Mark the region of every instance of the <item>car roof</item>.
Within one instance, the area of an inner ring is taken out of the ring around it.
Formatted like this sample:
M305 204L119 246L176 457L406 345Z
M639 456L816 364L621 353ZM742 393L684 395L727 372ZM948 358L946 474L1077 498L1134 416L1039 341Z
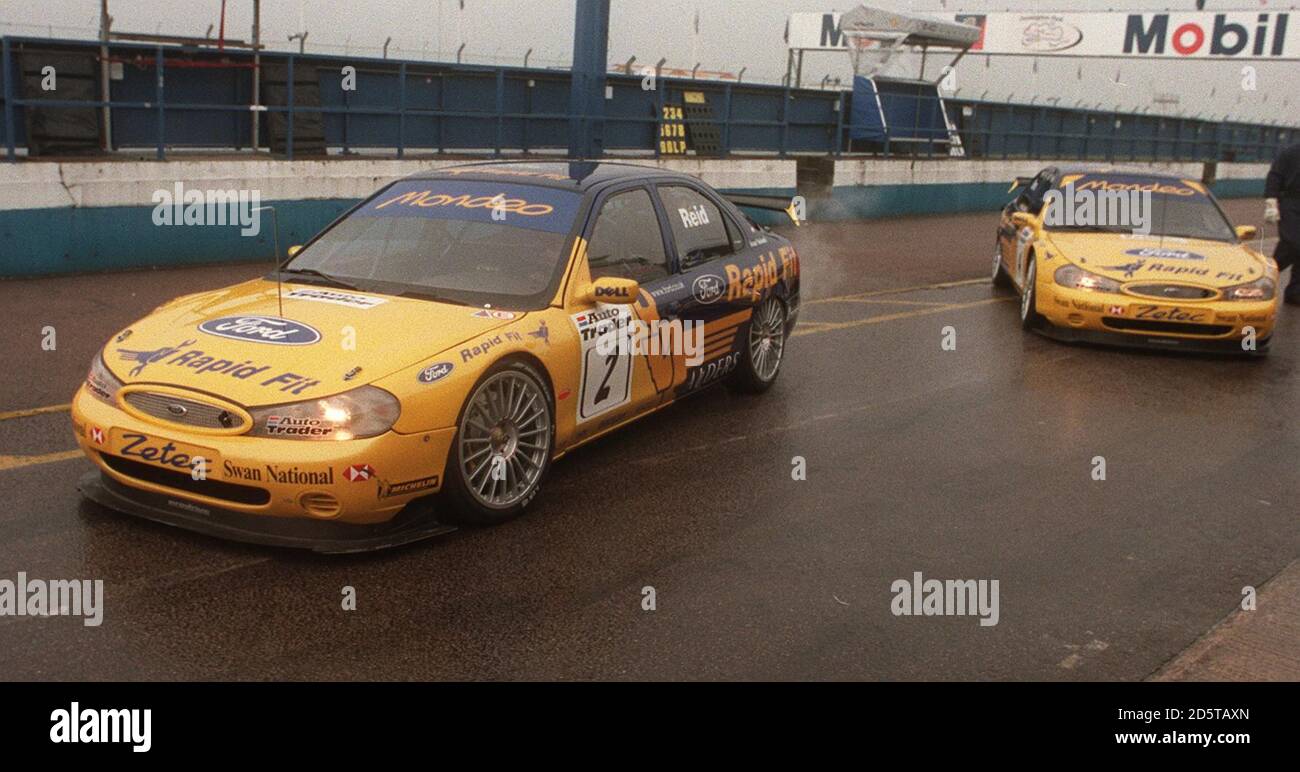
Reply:
M1189 177L1170 173L1150 170L1099 165L1091 166L1076 164L1056 166L1058 174L1062 176L1075 174L1096 175L1111 175L1175 181L1189 179Z
M521 161L479 162L443 167L413 174L404 178L410 180L465 179L477 181L502 182L536 185L585 192L606 183L626 180L631 181L649 179L698 181L689 175L656 167L609 161Z

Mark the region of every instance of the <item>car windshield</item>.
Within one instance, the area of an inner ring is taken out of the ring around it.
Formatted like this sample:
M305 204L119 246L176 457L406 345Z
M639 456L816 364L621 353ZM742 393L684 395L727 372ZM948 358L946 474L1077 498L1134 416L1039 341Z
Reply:
M538 186L440 179L401 181L384 190L341 220L296 255L283 267L284 279L474 305L487 305L524 310L544 306L551 298L565 263L565 247L582 197L576 193Z
M1051 203L1045 213L1045 226L1052 231L1139 233L1159 236L1222 241L1236 241L1235 231L1217 204L1199 184L1161 178L1086 175L1078 178L1066 177L1066 185L1052 189L1064 205L1058 214Z

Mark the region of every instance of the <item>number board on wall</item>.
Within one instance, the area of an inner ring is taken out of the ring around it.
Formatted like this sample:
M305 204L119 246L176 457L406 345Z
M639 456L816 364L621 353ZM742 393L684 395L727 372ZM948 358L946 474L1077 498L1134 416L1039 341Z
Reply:
M721 141L720 132L711 107L704 92L688 91L683 94L686 127L690 145L699 156L717 156L721 154Z
M659 138L659 149L661 155L687 155L687 146L685 124L683 118L683 108L679 105L666 105L662 106L662 111Z

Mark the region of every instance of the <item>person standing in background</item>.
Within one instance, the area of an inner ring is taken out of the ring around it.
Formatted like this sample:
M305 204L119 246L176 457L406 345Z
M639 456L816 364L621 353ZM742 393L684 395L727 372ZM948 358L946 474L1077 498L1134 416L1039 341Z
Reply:
M1274 256L1279 268L1279 274L1288 267L1293 267L1289 283L1286 288L1284 297L1287 304L1300 304L1300 248L1300 142L1283 149L1272 164L1266 180L1265 200L1265 221L1279 225L1279 239Z

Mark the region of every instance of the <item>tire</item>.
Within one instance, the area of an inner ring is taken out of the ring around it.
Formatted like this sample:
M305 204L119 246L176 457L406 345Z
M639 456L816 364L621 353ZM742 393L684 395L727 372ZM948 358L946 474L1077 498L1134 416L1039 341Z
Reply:
M741 354L741 359L736 372L729 382L734 390L750 394L762 393L771 387L779 374L786 343L787 312L784 303L776 296L770 296L755 308L750 320L748 336Z
M1003 265L999 242L995 239L995 248L993 260L992 277L992 284L994 288L1003 289L1011 287L1012 283Z
M471 525L496 525L512 519L523 513L537 494L550 469L555 437L554 402L547 382L534 367L522 361L508 360L493 366L477 383L462 407L445 472L444 500L454 521Z
M1027 330L1031 330L1040 326L1043 318L1037 311L1036 272L1036 260L1032 254L1028 258L1028 266L1026 272L1025 284L1021 294L1020 316L1022 327Z

